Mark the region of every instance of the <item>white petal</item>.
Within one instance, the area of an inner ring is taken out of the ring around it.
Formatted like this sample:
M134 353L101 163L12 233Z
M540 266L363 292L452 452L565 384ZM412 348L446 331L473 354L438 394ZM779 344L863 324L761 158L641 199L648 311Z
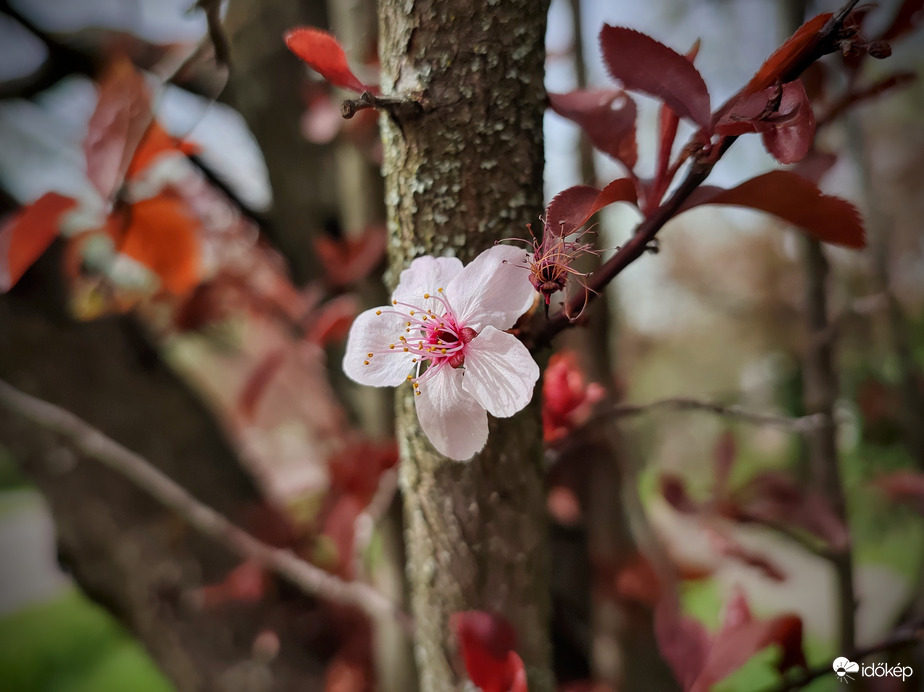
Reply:
M529 280L529 273L525 261L527 254L525 250L507 245L497 245L482 253L459 273L446 288L445 292L460 323L477 331L487 324L502 329L509 329L533 303L535 291Z
M473 396L478 403L496 417L508 417L525 407L532 397L534 387L539 375L539 369L526 347L513 336L489 326L467 345L465 355L463 388Z
M423 431L438 452L453 459L468 460L482 449L487 441L488 433L487 412L462 387L463 371L444 364L437 373L419 385L420 396L415 396L418 417Z
M351 326L342 367L349 378L361 384L372 386L396 386L405 381L412 368L412 354L403 352L398 341L398 337L404 335L405 323L400 315L392 314L390 306L368 310L360 314ZM392 352L388 346L394 343L399 345ZM368 353L374 353L373 357L369 357ZM382 314L376 314L380 309Z
M423 299L424 294L436 295L439 289L449 284L452 279L462 271L462 262L456 257L441 257L423 256L412 261L408 268L401 272L399 283L392 297L397 301L442 314L441 307L435 299Z

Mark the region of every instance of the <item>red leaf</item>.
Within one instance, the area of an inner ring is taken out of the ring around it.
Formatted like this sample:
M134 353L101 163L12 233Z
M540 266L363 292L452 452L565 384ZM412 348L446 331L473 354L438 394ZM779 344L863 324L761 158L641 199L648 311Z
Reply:
M87 165L87 175L104 199L109 199L126 174L131 160L150 122L151 114L150 97L143 77L127 59L121 59L110 65L99 84L99 99L95 110L89 121L84 147Z
M704 128L710 128L710 99L705 82L690 60L647 35L627 28L604 25L599 37L604 60L611 76L620 81L626 89L640 91L661 100L681 117L685 117Z
M815 128L815 118L805 90L799 79L781 86L772 86L758 93L733 100L715 124L715 132L725 135L738 135L750 132L760 132L767 150L781 163L794 163L802 159L808 152L814 140Z
M511 624L502 615L481 611L466 611L450 615L450 626L455 632L458 638L466 670L472 682L486 692L509 692L513 689L522 689L513 687L517 676L517 660L522 665L514 651L516 640L516 635ZM515 661L509 654L516 656Z
M679 118L675 111L663 104L659 109L658 119L659 123L658 152L655 174L652 180L653 199L648 199L649 203L657 204L662 198L670 182L667 175L670 163L670 157L678 128ZM685 57L693 64L700 48L700 42L698 39Z
M756 653L770 645L777 644L782 648L782 656L778 668L782 672L796 666L806 666L802 645L802 620L796 615L782 615L763 621L754 620L743 594L739 591L734 594L727 607L725 621L710 648L701 672L689 689L693 692L706 692L715 684L742 666Z
M596 383L587 383L573 353L560 351L551 357L544 376L542 390L542 410L544 441L548 443L559 441L586 421L592 410L593 405L604 397L603 387Z
M515 651L509 651L507 661L507 673L511 681L510 692L528 692L527 677L524 663Z
M254 420L258 403L264 394L269 383L278 372L285 361L285 351L281 349L276 349L267 354L257 365L248 377L237 398L237 406L238 410L245 420L250 422Z
M580 185L565 189L553 198L546 210L545 228L550 232L565 237L575 232L596 212L608 205L620 201L636 203L637 196L634 184L628 179L623 178L611 182L602 191L590 186Z
M753 178L729 190L708 186L702 186L693 192L681 208L681 212L702 204L716 204L748 207L772 214L800 228L809 235L821 241L857 249L865 247L865 234L858 212L854 206L841 198L825 195L810 181L793 172L777 170Z
M163 194L134 203L123 213L114 213L107 222L109 232L116 241L119 251L145 265L160 278L162 292L180 296L186 295L199 283L201 276L201 249L197 233L200 222L184 200L172 194Z
M833 15L829 13L822 13L804 23L792 36L766 60L758 71L740 93L742 97L760 92L789 77L789 72L800 56L803 50L814 41L816 35Z
M360 93L371 90L353 74L349 67L344 49L335 37L324 31L311 27L301 27L286 32L285 37L286 45L291 51L333 85Z
M341 341L346 337L358 311L356 296L352 294L346 294L336 297L324 303L313 317L311 324L307 329L306 340L322 346Z
M149 125L132 157L126 172L127 177L134 178L143 172L161 156L168 153L179 153L189 157L201 151L197 145L171 136L154 120Z
M875 480L875 485L882 489L891 500L903 502L907 504L920 514L924 515L924 473L907 470L902 470Z
M204 586L196 591L202 608L216 608L228 603L259 603L264 597L269 581L268 575L263 567L255 561L247 560L240 564L230 572L221 583Z
M31 204L17 211L0 226L0 293L10 290L27 270L47 249L59 234L59 220L62 215L77 205L75 200L50 191Z
M595 147L624 164L629 170L633 169L637 161L636 130L637 109L634 101L621 90L615 89L603 90L575 90L566 94L549 94L550 107L558 114L576 123L584 130Z

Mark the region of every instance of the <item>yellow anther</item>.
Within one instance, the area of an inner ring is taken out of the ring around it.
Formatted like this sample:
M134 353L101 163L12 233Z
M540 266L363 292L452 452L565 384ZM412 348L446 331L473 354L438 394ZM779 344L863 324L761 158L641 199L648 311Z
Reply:
M419 383L414 381L413 386L415 389L419 388Z
M395 346L395 344L390 344L389 347L392 350L394 350Z
M441 293L442 293L444 289L442 288L438 288L438 292Z
M409 348L408 347L404 347L403 350L403 352L409 352Z
M415 315L415 311L414 310L410 310L409 314L412 316Z
M397 300L395 299L393 299L392 302L393 305L397 305Z
M425 293L423 297L424 299L428 299L430 298L430 294L429 293Z
M374 354L372 353L368 353L367 356L368 358L372 358Z
M413 376L409 374L406 378L409 382L410 381L413 379Z
M447 353L447 349L446 348L442 348L441 351L442 354L446 354Z
M420 396L421 392L418 388L416 391L415 389L415 394L418 396Z
M364 363L364 365L368 366L370 364L368 360L365 360Z
M376 310L375 314L377 315L381 315L382 313L382 311L380 310Z
M416 357L414 358L412 358L412 363L415 363L419 360Z
M411 326L411 322L409 321L406 322L406 327L410 327Z

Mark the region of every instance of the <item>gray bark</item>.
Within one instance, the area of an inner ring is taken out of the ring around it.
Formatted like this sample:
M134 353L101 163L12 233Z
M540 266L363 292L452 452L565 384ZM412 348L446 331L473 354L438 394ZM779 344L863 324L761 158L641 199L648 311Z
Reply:
M466 262L504 236L524 234L525 224L536 221L542 210L542 141L544 37L548 4L547 0L505 0L489 3L384 0L380 4L380 44L384 94L416 95L423 107L420 113L382 116L392 280L415 256L454 254ZM510 420L492 421L488 447L470 462L453 462L437 454L419 430L410 390L398 392L397 415L412 610L417 622L415 649L422 690L462 690L465 678L447 622L451 613L471 609L500 611L511 621L518 634L518 651L528 667L531 691L552 689L548 624L549 612L548 555L539 412L535 403Z

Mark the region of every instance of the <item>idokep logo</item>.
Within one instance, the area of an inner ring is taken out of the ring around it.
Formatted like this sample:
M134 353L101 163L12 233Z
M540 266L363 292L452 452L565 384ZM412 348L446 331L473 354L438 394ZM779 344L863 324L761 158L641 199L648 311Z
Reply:
M893 666L883 663L878 663L861 665L844 657L838 657L832 664L833 669L838 678L839 682L847 683L855 679L856 674L869 678L878 678L889 677L900 678L904 681L914 673L911 667L898 664Z

